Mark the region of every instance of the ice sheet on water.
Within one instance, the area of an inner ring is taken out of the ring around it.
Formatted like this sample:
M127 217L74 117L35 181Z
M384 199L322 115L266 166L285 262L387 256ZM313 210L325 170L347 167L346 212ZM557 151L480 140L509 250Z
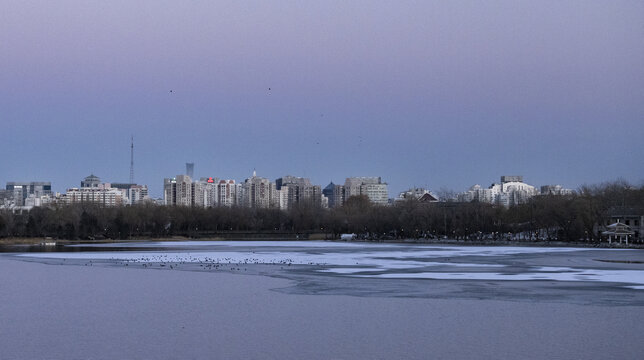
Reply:
M364 272L385 271L385 269L361 267L357 267L353 268L342 268L322 269L317 271L320 272L325 273L344 274L350 274L362 272Z
M507 246L448 246L432 244L379 243L363 242L309 241L237 241L216 240L212 241L174 241L152 242L127 242L100 244L81 244L67 245L67 247L129 248L148 248L152 247L165 248L177 247L186 248L194 247L203 249L208 247L257 248L292 248L297 249L326 248L330 251L338 249L359 249L363 251L371 251L380 252L384 250L389 250L386 256L403 257L434 256L497 256L528 253L527 254L565 252L591 250L590 248L517 247ZM630 249L622 249L628 251Z
M139 243L130 245L149 248L159 244L159 249L155 251L106 251L27 253L18 255L23 257L49 259L71 259L117 261L144 263L165 263L276 264L317 265L316 272L344 276L388 278L470 280L540 280L563 281L608 282L644 285L644 271L634 270L599 270L581 266L575 268L558 266L535 267L527 264L515 264L513 254L540 254L574 252L592 249L516 247L473 247L395 244L345 243L318 241L183 241L177 242ZM375 274L356 274L365 271L379 272ZM117 247L124 244L112 244ZM489 270L497 267L496 271Z
M157 244L163 247L173 246L196 247L194 251L185 249L148 251L107 251L85 252L27 253L19 256L36 258L113 260L139 262L204 262L233 263L260 263L267 264L282 263L345 266L371 266L386 270L405 269L440 266L455 267L501 267L505 265L481 262L476 264L458 262L458 258L464 256L499 256L522 253L536 253L574 251L579 249L567 248L494 247L460 247L394 244L345 243L318 241L183 241L181 242L139 243L129 245L152 247ZM204 246L209 244L213 246L204 250Z
M640 289L644 289L644 271L636 270L581 270L569 269L565 272L537 272L515 273L483 272L429 272L407 273L388 273L369 275L353 275L359 277L365 277L395 279L430 279L453 280L492 280L515 281L537 280L556 281L586 281L595 282L618 283L637 284L638 286L628 286L629 288Z
M501 267L505 265L495 264L474 264L447 262L418 261L419 257L430 259L432 252L414 252L413 261L407 257L401 257L402 253L397 251L389 252L319 252L313 253L298 251L255 251L238 251L156 251L96 252L26 253L18 256L37 258L62 259L107 260L137 262L155 262L196 263L200 262L221 263L251 263L268 264L287 263L305 265L319 265L342 266L356 265L377 267L384 270L405 269L433 266L474 267Z

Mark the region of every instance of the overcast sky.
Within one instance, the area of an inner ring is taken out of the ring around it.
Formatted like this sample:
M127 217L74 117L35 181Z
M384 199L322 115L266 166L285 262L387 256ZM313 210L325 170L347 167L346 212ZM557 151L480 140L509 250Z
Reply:
M0 181L51 181L55 192L77 185L90 172L109 182L128 182L131 134L135 142L135 181L149 186L153 196L161 196L163 179L185 172L185 162L195 162L195 177L210 176L243 181L256 168L258 175L274 179L287 174L308 177L316 184L343 183L347 176L380 176L390 184L390 196L412 185L463 191L475 183L487 186L502 175L521 175L531 185L560 184L570 188L622 178L639 185L644 178L644 1L397 1L1 1L0 8Z

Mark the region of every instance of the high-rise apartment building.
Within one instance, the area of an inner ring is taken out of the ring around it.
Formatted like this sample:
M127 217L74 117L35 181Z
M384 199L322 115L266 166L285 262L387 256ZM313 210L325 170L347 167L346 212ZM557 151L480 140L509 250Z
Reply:
M372 203L382 205L387 205L389 201L388 196L388 184L382 182L380 177L351 177L346 179L344 187L344 192L345 200L352 196L361 195L367 196Z
M132 185L126 190L127 194L127 201L129 205L136 205L144 202L144 201L149 199L148 190L147 185Z
M474 185L466 192L458 195L458 200L463 202L476 201L501 205L507 207L513 205L517 205L525 202L530 198L538 194L537 190L534 186L524 183L522 176L501 176L501 183L495 183L485 190L479 185Z
M329 208L341 207L343 205L345 197L344 186L335 184L332 182L321 191L326 198L328 203Z
M66 192L60 199L63 203L70 204L92 204L109 207L114 206L135 205L149 199L148 190L147 185L142 185L126 183L102 183L99 177L92 174L82 179L80 188L69 188Z
M234 180L221 180L215 177L204 177L197 181L192 181L190 177L186 175L178 175L174 178L168 178L164 179L164 199L163 204L168 205L188 206L205 207L245 205L250 206L250 199L248 204L242 202L247 199L242 199L242 184L236 184ZM257 190L262 193L256 195L260 204L258 207L264 207L262 196L264 192L262 187L258 185ZM257 182L257 178L253 181Z
M100 206L109 207L126 205L128 201L127 195L127 191L123 189L112 188L109 184L100 184L97 186L92 186L77 188L72 188L68 189L62 198L63 202L67 204L92 204Z
M217 205L229 207L239 205L241 204L240 198L242 193L241 188L241 184L236 184L234 180L220 180L217 185Z
M310 179L306 178L292 176L288 175L277 179L275 183L277 190L285 192L287 208L295 204L308 203L317 206L321 206L321 198L322 194L320 185L312 185ZM285 209L284 207L280 206L280 208Z
M25 200L29 197L36 198L49 197L52 195L51 186L51 182L7 182L6 185L5 197L13 200L15 206L25 206Z
M203 207L211 207L216 206L218 198L217 194L218 188L217 184L219 179L211 177L207 178L202 178L192 184L193 188L194 206Z
M194 202L192 180L188 175L178 175L174 178L168 178L164 179L164 205L181 206L192 206Z
M279 198L275 184L270 181L269 179L256 176L255 170L252 177L246 179L242 187L243 191L243 205L252 208L266 208L279 206Z
M140 185L133 183L103 183L98 176L92 174L82 179L80 188L73 188L68 190L69 195L68 202L75 202L75 199L87 198L91 192L87 189L102 189L94 193L99 194L102 192L109 192L113 190L121 190L121 196L114 193L113 198L119 198L118 205L135 205L141 203L149 198L147 185ZM85 193L85 197L78 195L81 192ZM109 204L115 203L109 199L107 202ZM125 197L120 201L120 197L124 194ZM96 200L101 196L95 195ZM78 193L73 189L78 189L79 193ZM106 205L110 207L114 205Z

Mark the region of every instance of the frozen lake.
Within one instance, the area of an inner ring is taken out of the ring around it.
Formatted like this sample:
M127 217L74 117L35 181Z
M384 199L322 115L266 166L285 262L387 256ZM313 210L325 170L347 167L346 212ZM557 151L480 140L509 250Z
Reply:
M58 252L0 253L0 347L3 359L130 358L309 358L313 359L400 358L447 358L548 359L552 358L639 359L644 348L640 340L644 329L644 251L633 250L514 247L463 247L424 245L317 242L230 242L152 242L66 247Z
M436 298L487 298L501 300L531 301L537 299L585 304L644 305L644 251L620 249L521 247L480 247L302 241L184 241L180 242L146 242L67 246L63 252L27 253L16 255L22 259L57 264L69 264L99 266L127 266L168 270L213 271L272 276L294 280L296 285L279 291L297 293L334 294L368 296L402 296Z

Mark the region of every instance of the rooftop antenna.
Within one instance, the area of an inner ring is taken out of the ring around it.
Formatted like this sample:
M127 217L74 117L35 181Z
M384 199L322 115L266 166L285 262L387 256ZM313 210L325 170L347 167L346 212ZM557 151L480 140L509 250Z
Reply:
M131 152L130 171L130 175L129 180L130 184L134 184L134 155L133 134L131 137Z

